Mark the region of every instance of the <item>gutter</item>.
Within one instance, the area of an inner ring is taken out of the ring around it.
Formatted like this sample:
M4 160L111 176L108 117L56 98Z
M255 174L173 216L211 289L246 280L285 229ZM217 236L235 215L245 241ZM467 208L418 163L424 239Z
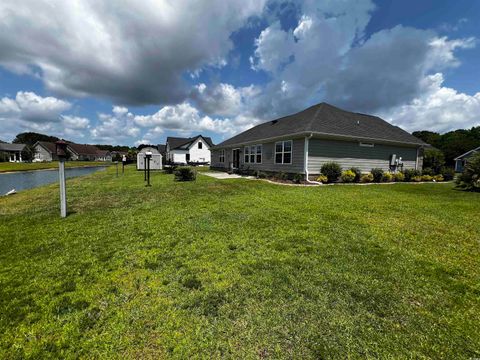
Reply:
M309 180L308 161L308 160L309 140L313 137L313 133L310 133L310 135L305 137L304 154L304 166L305 178L306 182L313 184L321 185L322 183L315 181L313 181Z

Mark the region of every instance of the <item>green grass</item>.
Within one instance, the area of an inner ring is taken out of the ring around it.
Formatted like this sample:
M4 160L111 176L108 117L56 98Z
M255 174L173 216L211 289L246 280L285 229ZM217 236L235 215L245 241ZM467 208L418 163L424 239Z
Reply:
M6 162L0 163L0 173L4 172L21 171L38 170L43 169L47 169L58 168L58 161L54 161L52 162L24 163L14 163ZM66 167L76 167L106 165L111 165L111 162L81 161L66 161Z
M0 358L119 358L145 359L178 358L290 359L353 358L408 358L463 359L480 357L480 194L455 191L452 184L407 184L360 186L291 187L246 180L217 180L201 175L192 183L173 183L173 175L153 173L151 189L144 186L143 174L128 167L125 176L115 177L115 169L67 181L70 216L59 219L58 190L54 185L26 191L0 200Z

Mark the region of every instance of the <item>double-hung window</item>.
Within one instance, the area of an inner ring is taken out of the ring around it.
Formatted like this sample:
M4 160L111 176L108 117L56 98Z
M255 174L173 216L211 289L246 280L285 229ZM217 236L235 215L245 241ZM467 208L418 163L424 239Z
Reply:
M224 163L225 161L225 150L220 150L219 155L219 161L220 163Z
M262 163L262 145L253 145L251 146L246 146L244 149L244 162L247 163L258 163L258 164Z
M280 141L275 143L275 163L278 164L291 164L292 162L292 140L288 140L284 141Z

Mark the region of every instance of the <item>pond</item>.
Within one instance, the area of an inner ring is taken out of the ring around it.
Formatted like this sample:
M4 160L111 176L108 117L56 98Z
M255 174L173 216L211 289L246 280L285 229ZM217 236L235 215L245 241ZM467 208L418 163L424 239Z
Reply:
M0 196L5 194L9 191L13 189L17 191L33 188L51 183L58 182L59 175L58 174L58 169L48 170L23 171L0 174ZM101 165L101 167L97 166L95 167L67 168L66 167L65 172L67 178L75 177L90 174L94 172L107 169Z

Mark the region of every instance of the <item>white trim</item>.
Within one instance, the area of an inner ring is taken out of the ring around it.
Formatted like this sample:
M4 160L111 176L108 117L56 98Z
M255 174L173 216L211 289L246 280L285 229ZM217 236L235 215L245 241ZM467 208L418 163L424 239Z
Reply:
M372 148L376 145L373 143L369 143L359 142L359 146L364 147L368 147Z
M462 160L462 157L466 156L467 155L468 155L473 152L480 151L480 147L473 149L453 159L456 160Z

